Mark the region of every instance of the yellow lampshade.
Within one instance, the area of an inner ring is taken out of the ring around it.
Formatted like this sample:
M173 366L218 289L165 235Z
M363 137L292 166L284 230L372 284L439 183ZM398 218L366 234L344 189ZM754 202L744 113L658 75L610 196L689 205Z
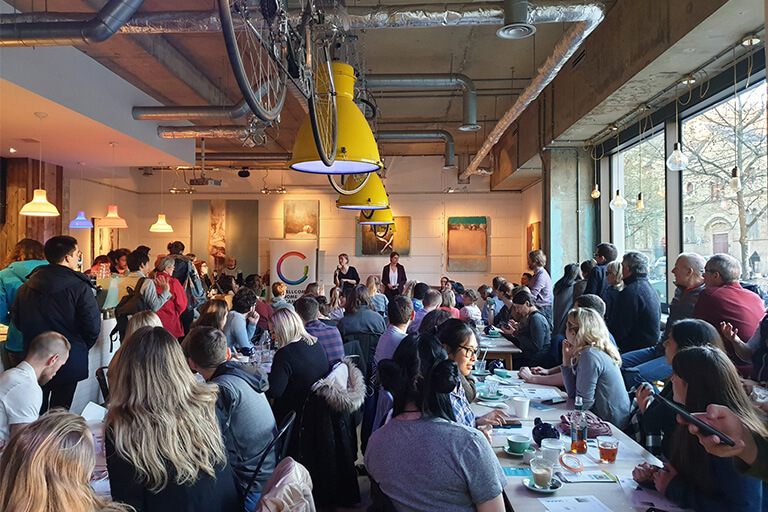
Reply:
M51 203L47 200L47 192L43 189L35 189L33 193L33 199L22 207L20 211L20 215L30 216L49 217L59 216L60 214L56 206Z
M379 210L361 211L359 216L358 223L361 225L394 225L394 219L390 208Z
M310 121L308 116L304 119L294 144L290 166L294 170L311 173L330 174L350 174L371 172L379 169L383 166L373 134L363 114L353 101L354 87L356 79L352 66L339 62L332 62L332 69L336 93L338 132L336 158L332 166L328 167L321 161L315 144Z
M107 216L103 218L101 223L101 227L104 227L116 229L123 229L128 227L126 222L123 218L119 216L118 209L118 205L108 205L108 212Z
M149 230L150 232L165 233L169 233L173 232L172 226L167 223L165 214L159 213L157 220L154 224L152 224Z
M337 207L341 209L374 210L381 210L389 208L388 198L384 187L379 176L375 173L371 173L367 182L358 192L349 195L341 194L337 202ZM344 188L348 190L353 190L358 187L356 179L349 179L345 184Z

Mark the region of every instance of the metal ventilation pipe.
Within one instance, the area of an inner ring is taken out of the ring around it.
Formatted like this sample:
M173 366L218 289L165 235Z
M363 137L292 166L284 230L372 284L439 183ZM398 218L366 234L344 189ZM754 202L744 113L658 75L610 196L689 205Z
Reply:
M65 46L69 45L99 43L105 41L118 31L125 22L130 19L142 4L144 0L110 0L92 19L85 21L37 22L21 23L5 23L0 25L0 46Z
M206 162L248 162L253 161L257 162L266 161L272 162L281 161L289 161L291 157L291 154L277 153L206 153L205 158ZM203 155L199 153L195 156L197 160L201 160Z
M556 44L552 54L539 69L537 75L519 96L513 105L499 120L465 170L460 174L459 179L465 179L474 174L479 174L478 169L483 160L508 129L551 82L563 66L604 18L604 8L602 4L596 2L591 4L571 5L561 3L549 6L537 6L534 13L530 13L529 22L532 18L540 22L550 22L559 21L578 22L567 31Z
M474 83L470 78L462 74L427 74L415 75L397 74L377 75L373 74L365 76L365 84L371 89L388 88L460 88L463 92L463 123L458 129L462 131L476 131L482 128L477 123L477 95Z
M436 130L432 131L379 131L375 134L378 140L445 140L445 160L444 169L455 169L455 145L453 136L449 132L442 130Z
M536 31L536 27L528 22L529 1L525 0L504 0L504 26L497 30L497 36L503 39L523 39L533 35Z
M248 138L251 134L251 129L243 127L222 127L214 126L208 127L158 126L157 133L160 138L169 139L209 138L219 138L238 139L243 140Z
M239 102L235 105L229 107L225 106L217 106L201 107L197 106L179 107L160 107L156 106L148 107L142 107L140 106L132 108L132 115L135 120L185 120L194 119L217 120L227 119L232 120L240 119L251 111L244 99Z

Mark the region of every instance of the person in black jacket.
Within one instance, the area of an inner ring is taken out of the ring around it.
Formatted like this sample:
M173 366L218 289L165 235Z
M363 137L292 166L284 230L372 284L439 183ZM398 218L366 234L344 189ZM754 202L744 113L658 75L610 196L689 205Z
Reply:
M42 412L54 407L63 407L67 409L71 406L78 382L89 377L88 352L98 339L101 327L101 313L96 301L94 288L87 276L75 270L81 256L76 239L70 236L55 236L45 243L44 254L50 264L38 267L30 275L28 281L20 287L11 309L11 319L22 333L25 353L35 337L45 331L54 331L66 337L71 345L69 358L54 378L43 387L43 401Z
M603 293L609 286L606 280L606 265L617 258L618 254L616 247L612 244L608 243L601 243L596 248L594 259L597 264L589 273L587 277L587 283L583 294L594 294L604 298Z
M395 295L402 294L407 280L405 269L399 262L400 257L398 253L393 251L390 255L390 263L383 268L382 273L381 282L384 286L384 293L390 301Z
M527 291L523 290L515 293L512 300L513 308L511 312L512 320L507 324L500 327L503 336L513 342L522 352L521 356L514 359L514 370L524 366L539 366L548 362L546 358L550 349L552 324L550 318L535 306L533 296Z
M661 314L659 297L648 280L648 258L641 253L632 251L625 254L622 261L622 270L625 287L620 293L609 318L609 330L614 336L621 353L653 346L658 342L661 333L660 328L660 318Z

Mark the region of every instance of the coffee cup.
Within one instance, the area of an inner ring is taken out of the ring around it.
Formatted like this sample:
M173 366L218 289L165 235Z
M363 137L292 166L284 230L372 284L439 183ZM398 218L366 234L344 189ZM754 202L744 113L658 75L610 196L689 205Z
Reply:
M518 434L512 435L507 438L508 450L514 453L521 454L525 452L530 446L531 441L529 436Z
M560 439L548 438L544 438L541 443L541 451L542 457L548 460L553 464L557 463L559 458L560 454L564 452L564 445Z
M523 397L514 397L512 401L515 413L518 418L524 419L528 417L530 404L530 399Z
M536 450L533 448L527 448L523 453L523 460L525 464L529 464L532 460L536 458Z

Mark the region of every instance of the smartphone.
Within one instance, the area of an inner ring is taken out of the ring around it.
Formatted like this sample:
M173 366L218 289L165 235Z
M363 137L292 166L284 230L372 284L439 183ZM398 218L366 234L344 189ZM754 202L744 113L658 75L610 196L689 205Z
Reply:
M566 402L566 399L561 397L557 397L559 398L554 398L543 400L542 403L546 405L553 405L561 403Z
M715 435L725 444L732 447L735 446L734 441L729 438L724 434L716 429L697 418L676 403L654 392L654 399L658 400L664 405L670 408L685 419L687 421L695 425L706 435Z
M506 429L515 428L521 428L523 423L519 420L510 419L506 419L505 421L504 419L504 424L499 426L494 426L494 428L502 428Z

